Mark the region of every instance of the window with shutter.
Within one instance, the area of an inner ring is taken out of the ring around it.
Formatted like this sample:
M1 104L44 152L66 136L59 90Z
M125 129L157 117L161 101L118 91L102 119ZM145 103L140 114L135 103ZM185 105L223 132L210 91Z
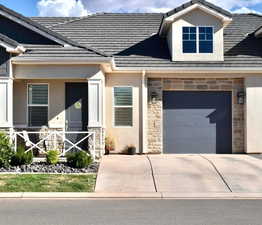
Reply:
M128 127L133 126L133 91L132 87L114 87L114 125L117 126Z
M46 125L48 125L48 84L29 84L28 87L28 126L33 127L40 127Z

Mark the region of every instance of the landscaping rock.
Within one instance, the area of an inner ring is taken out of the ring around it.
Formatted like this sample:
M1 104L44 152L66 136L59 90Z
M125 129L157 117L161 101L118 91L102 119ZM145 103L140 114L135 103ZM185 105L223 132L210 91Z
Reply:
M6 168L0 168L0 174L9 172L12 173L60 173L68 173L66 174L75 173L98 173L99 163L95 162L91 164L86 168L79 169L70 167L65 163L62 162L55 165L49 165L44 162L34 162L33 164Z

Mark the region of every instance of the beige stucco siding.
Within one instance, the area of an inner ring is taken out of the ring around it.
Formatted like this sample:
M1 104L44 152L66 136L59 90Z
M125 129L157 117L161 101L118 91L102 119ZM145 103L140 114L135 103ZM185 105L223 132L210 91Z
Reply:
M107 74L106 77L106 131L106 135L111 136L115 139L116 145L116 150L121 151L128 145L132 144L136 146L138 152L140 151L141 141L141 120L140 115L141 105L140 107L141 101L141 96L142 74ZM133 127L114 127L114 119L113 96L113 88L116 86L133 86Z
M204 12L198 9L196 9L178 19L172 23L172 28L170 28L173 34L172 37L172 46L168 47L173 50L171 52L173 62L174 61L223 61L224 57L223 48L223 26L220 20L215 17ZM191 54L187 53L183 53L182 28L185 26L209 26L213 27L214 31L214 51L212 54L202 53L197 53ZM168 42L170 46L171 44L170 39Z
M14 65L14 67L13 72L16 79L87 79L91 78L94 79L94 77L101 77L102 71L101 73L100 67L96 65L92 66L88 65Z
M14 125L19 127L20 126L27 126L27 85L30 83L47 83L49 86L49 126L52 128L63 128L65 123L65 82L87 82L87 80L30 80L16 80L14 83Z

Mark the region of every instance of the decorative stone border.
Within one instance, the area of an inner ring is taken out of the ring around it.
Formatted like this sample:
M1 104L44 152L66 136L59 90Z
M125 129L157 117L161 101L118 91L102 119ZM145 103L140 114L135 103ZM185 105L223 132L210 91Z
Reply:
M95 162L90 165L86 168L80 169L70 167L65 164L67 163L62 163L62 162L55 165L48 165L44 162L35 162L29 165L25 165L14 167L4 168L0 168L0 176L1 174L12 173L35 173L40 174L38 173L45 174L66 174L93 173L98 173L99 163Z

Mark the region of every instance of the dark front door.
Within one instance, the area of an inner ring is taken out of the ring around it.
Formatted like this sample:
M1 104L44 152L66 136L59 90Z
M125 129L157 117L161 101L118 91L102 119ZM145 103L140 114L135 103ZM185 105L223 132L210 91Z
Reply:
M164 153L232 153L232 133L231 92L222 91L220 92L215 91L213 92L205 91L207 92L189 91L165 91L163 94L163 106L164 110L163 114L164 124L164 132L163 136L164 148Z
M66 83L65 89L66 91L66 131L85 131L87 130L88 122L88 83ZM71 134L67 135L68 140L69 139L74 143L75 143L83 138L84 134ZM84 143L79 147L85 148ZM69 146L69 144L66 145Z

